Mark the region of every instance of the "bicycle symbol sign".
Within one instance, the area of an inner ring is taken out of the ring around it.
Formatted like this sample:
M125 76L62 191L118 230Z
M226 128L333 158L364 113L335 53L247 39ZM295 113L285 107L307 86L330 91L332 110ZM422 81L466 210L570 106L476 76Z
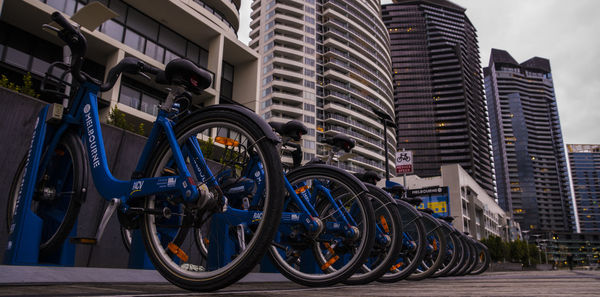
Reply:
M412 155L412 151L400 151L396 153L396 173L399 174L412 173L413 171Z

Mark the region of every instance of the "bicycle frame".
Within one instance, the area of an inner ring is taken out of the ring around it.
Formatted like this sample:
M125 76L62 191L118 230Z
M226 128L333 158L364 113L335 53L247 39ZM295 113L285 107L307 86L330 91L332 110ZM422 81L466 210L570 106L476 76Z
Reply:
M49 151L55 148L64 132L71 127L78 127L84 139L87 155L95 186L102 197L107 200L117 198L126 209L129 199L160 193L179 191L185 201L192 201L198 197L198 189L186 165L180 148L173 131L173 122L167 117L168 113L161 109L135 169L136 172L143 172L146 168L150 155L155 147L162 129L171 148L176 165L180 174L176 176L143 178L122 181L115 178L109 170L98 114L97 97L98 87L90 83L84 83L79 89L69 113L65 114L61 122L50 136L47 147ZM201 176L213 186L215 181L211 172L205 162L196 140L190 140L191 146L198 149L186 152L201 162L195 162L193 167L196 173L202 172ZM43 118L37 118L40 123L33 134L39 136L47 126ZM42 173L48 162L48 155L39 164L34 160L31 165L38 167ZM31 150L40 150L44 145L43 140L32 145ZM31 188L35 183L28 183Z

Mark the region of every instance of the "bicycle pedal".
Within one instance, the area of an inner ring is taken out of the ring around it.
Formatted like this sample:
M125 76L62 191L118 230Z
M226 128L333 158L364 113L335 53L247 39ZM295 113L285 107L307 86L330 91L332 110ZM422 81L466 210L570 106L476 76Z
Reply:
M70 243L75 244L76 244L95 245L98 242L96 238L86 237L74 237L70 238Z

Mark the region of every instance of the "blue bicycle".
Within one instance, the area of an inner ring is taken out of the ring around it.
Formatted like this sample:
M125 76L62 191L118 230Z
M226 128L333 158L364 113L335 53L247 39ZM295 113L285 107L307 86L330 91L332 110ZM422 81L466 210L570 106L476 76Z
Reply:
M170 61L163 72L129 56L110 70L106 84L96 81L80 70L87 45L85 37L59 13L54 12L51 19L63 28L45 27L55 32L71 48L72 65L57 63L52 65L66 70L59 80L62 84L67 73L74 77L73 96L65 96L64 105L50 104L39 113L29 151L16 178L18 186L13 187L9 204L13 231L16 225L22 224L27 216L37 216L43 223L39 254L49 253L63 242L72 228L88 188L86 174L90 169L97 191L110 202L95 239L99 240L112 210L116 210L121 223L133 229L138 228L148 255L157 270L168 280L176 285L189 290L206 291L222 288L242 278L257 264L269 247L277 230L283 206L284 189L280 186L283 176L277 148L280 139L264 121L251 111L239 106L219 105L191 111L192 94L198 94L212 83L210 75L189 61L181 59ZM121 73L136 75L153 74L158 83L170 85L171 91L160 109L131 180L118 180L109 172L98 115L97 92L111 89ZM204 229L212 247L205 255L196 251L194 231ZM248 197L234 196L231 186L242 180L261 194ZM8 255L16 253L20 247L16 232L11 232ZM259 174L245 177L249 167Z

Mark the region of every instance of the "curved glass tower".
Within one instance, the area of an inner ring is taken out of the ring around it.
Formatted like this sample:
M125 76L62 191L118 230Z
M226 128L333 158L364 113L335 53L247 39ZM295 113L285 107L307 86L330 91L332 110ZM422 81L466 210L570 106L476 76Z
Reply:
M379 1L308 0L304 1L278 0L257 0L252 3L251 46L261 54L260 113L268 121L287 121L293 119L301 121L310 129L303 141L304 160L309 160L316 156L326 155L326 146L320 142L323 137L344 133L355 139L357 145L353 151L354 155L339 162L340 167L357 172L372 170L384 173L384 129L378 114L385 114L394 119L389 36L381 19ZM393 165L395 146L395 133L389 128L387 137L391 169Z

